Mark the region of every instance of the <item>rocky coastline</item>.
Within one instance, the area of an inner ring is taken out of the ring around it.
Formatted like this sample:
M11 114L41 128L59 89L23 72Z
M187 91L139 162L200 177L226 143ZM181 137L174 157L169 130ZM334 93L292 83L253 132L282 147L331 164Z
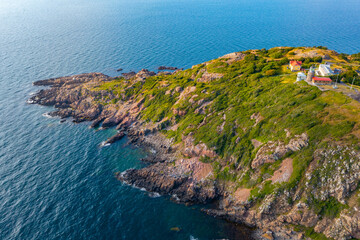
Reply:
M279 190L275 192L270 191L259 200L255 198L251 199L252 189L238 186L228 181L221 181L214 177L216 170L208 159L221 159L214 149L197 140L191 131L182 135L181 141L176 142L163 134L164 130L173 130L178 127L174 118L164 118L158 121L144 121L142 115L147 107L141 93L137 98L126 95L126 90L132 92L137 85L144 85L148 78L163 76L165 73L157 73L144 69L137 73L133 72L123 74L123 77L110 77L100 73L93 73L36 81L33 85L49 87L41 90L29 99L27 103L53 106L57 109L49 115L60 117L62 122L69 118L75 123L91 121L91 128L116 128L119 133L106 140L105 144L112 144L126 136L131 143L146 149L150 153L142 160L150 164L142 169L129 169L124 172L116 174L116 178L125 183L164 195L169 195L174 201L187 204L211 204L216 207L203 209L206 214L259 229L254 234L255 239L309 239L305 232L319 234L330 239L343 239L360 238L360 213L356 207L350 209L344 207L340 213L333 217L319 216L304 199L308 190L303 187ZM314 159L306 170L305 178L296 183L300 186L308 186L316 177L310 173L321 166L328 166L333 170L334 178L329 178L326 183L316 185L320 191L313 189L311 194L320 199L334 199L342 204L347 202L352 193L356 190L360 179L356 169L360 169L360 152L352 146L337 144L326 148L316 149L314 153ZM261 186L259 191L266 188L268 183L279 184L289 181L292 171L293 158L287 157L307 149L310 144L311 139L307 133L293 134L287 129L283 129L284 140L261 142L255 139L251 140L251 147L256 150L249 168L240 169L245 174L248 169L254 173L253 180L260 175L262 167L282 161ZM181 100L187 98L190 103L200 105L195 111L204 115L206 108L212 102L194 101L196 87L177 88L163 92L167 95L174 94L179 95L174 106ZM191 69L198 69L198 73L192 73L191 79L201 83L206 83L222 79L225 74L208 71L198 65ZM224 55L226 64L232 64L243 60L246 54L242 53ZM351 155L348 162L333 167L328 159ZM247 120L254 122L253 129L263 120L263 115L254 112ZM124 93L116 94L115 89L125 82L130 82L131 86L126 88ZM187 111L174 107L172 110L175 116L185 116ZM167 74L177 77L183 72L178 70ZM225 124L221 123L217 130L222 133ZM225 123L226 117L222 111L218 113ZM170 84L160 81L160 86L165 88ZM207 123L205 118L199 126ZM103 89L104 85L113 90ZM205 62L202 67L210 64ZM236 143L242 140L238 138Z
M100 82L112 81L114 78L109 77L100 73L91 73L50 79L34 82L34 86L50 86L50 88L41 90L29 99L27 103L49 106L53 106L57 109L48 115L59 117L63 123L67 119L71 118L73 123L79 123L85 121L92 121L91 128L99 127L104 128L116 127L118 133L106 140L103 144L111 144L127 136L130 142L148 150L148 156L142 160L153 164L140 170L130 169L122 173L115 174L117 178L122 181L139 187L144 188L148 191L171 195L179 202L186 203L208 203L215 199L218 195L215 184L210 182L205 183L209 186L199 186L200 180L186 174L189 167L195 167L191 165L179 164L179 166L173 167L184 149L182 149L178 146L173 146L171 141L163 136L159 131L161 128L161 124L148 124L143 122L137 118L141 108L141 102L128 102L119 110L104 107L100 104L94 103L88 99L97 95L98 93L89 92L83 84L91 85ZM143 70L138 73L133 75L143 79L154 74L146 70ZM201 171L208 166L204 167L201 165L209 165L198 162L194 169ZM111 98L111 93L99 92ZM193 158L200 157L195 154ZM205 169L205 173L211 171Z
M91 73L72 76L56 78L34 82L34 86L50 86L50 88L41 90L29 99L29 103L56 107L55 111L48 113L52 117L60 117L62 123L70 117L75 124L85 121L92 121L91 128L99 127L104 128L116 127L118 133L106 140L103 144L113 144L127 135L129 142L142 148L148 152L148 156L141 160L151 164L141 169L131 169L114 174L117 179L127 184L146 189L147 191L171 196L172 201L185 204L205 204L217 202L217 209L202 209L206 214L238 223L244 224L250 227L259 227L258 221L265 221L262 217L252 216L251 220L243 217L249 215L245 208L235 214L231 214L221 206L223 201L228 197L228 193L214 181L206 178L213 173L211 165L199 161L200 156L216 157L216 154L205 146L194 146L192 137L184 138L184 146L174 145L171 140L161 134L161 123L156 125L145 123L137 118L141 108L141 102L132 102L126 103L121 110L108 109L99 104L95 104L88 98L97 95L85 89L82 84L92 85L98 82L106 82L116 79L99 73ZM293 232L286 232L275 224L273 228L268 228L269 224L262 224L266 226L264 230L259 229L255 234L256 239L266 239L268 235L278 239L297 239ZM100 92L100 93L111 97L111 93ZM143 70L139 74L140 78L144 77Z

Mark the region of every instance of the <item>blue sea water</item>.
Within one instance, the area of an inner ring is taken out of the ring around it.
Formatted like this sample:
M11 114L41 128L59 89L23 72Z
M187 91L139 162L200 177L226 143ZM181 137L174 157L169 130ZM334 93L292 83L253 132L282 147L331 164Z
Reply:
M59 119L43 117L53 108L25 104L30 94L39 90L30 83L40 79L94 71L114 75L117 68L128 70L153 69L161 65L187 67L231 52L255 48L268 48L278 46L314 46L323 45L340 52L353 53L360 51L360 2L356 0L339 1L335 0L305 0L301 1L279 0L121 0L12 0L0 0L0 239L215 239L219 238L246 239L250 233L245 228L202 214L198 208L175 204L165 196L154 198L143 191L122 184L114 178L114 173L143 165L139 159L146 154L142 150L126 144L126 140L100 149L99 144L113 134L115 130L97 131L88 129L89 124L59 123ZM181 228L180 232L171 231L172 226Z

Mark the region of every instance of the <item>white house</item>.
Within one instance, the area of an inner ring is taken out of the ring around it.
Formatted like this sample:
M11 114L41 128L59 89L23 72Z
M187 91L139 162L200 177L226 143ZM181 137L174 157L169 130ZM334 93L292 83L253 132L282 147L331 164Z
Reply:
M330 65L322 64L321 63L318 70L321 76L329 76L334 75L334 73L332 69L331 71Z
M302 72L298 72L296 81L299 81L306 80L306 75Z

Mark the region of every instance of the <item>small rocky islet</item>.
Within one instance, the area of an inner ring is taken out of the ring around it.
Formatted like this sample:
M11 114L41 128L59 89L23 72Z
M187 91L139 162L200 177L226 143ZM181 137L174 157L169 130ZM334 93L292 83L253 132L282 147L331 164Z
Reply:
M144 69L138 72L123 73L121 77L110 77L100 73L90 73L38 81L33 85L50 87L41 90L29 99L28 103L53 106L57 109L49 115L63 119L71 118L73 122L92 121L91 127L116 128L119 132L104 143L111 144L127 136L130 142L149 150L148 156L142 160L151 163L142 169L131 169L115 175L119 180L150 191L170 196L176 201L188 204L201 204L214 203L203 211L211 215L257 228L256 239L343 239L360 238L360 105L356 86L348 83L360 84L360 78L356 73L360 65L360 54L340 54L322 47L280 47L271 49L251 50L229 54L185 70L165 67L160 70L175 70L171 72L154 72ZM333 85L319 86L307 81L296 81L296 72L292 72L288 65L292 59L303 63L301 71L307 72L310 67L326 62L339 71L339 75L331 76Z

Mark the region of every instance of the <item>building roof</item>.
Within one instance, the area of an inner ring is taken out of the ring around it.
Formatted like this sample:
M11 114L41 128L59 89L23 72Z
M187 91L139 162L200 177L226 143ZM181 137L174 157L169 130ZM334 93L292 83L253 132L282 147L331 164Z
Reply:
M298 72L297 75L300 76L306 77L306 75L302 72Z
M330 65L320 64L319 66L319 70L324 74L332 74L333 72L330 67Z
M320 64L319 67L330 68L330 65L328 64Z
M290 65L295 66L301 66L302 64L302 62L300 61L290 61Z
M329 78L323 77L313 77L312 79L315 81L320 81L331 82L333 81Z

